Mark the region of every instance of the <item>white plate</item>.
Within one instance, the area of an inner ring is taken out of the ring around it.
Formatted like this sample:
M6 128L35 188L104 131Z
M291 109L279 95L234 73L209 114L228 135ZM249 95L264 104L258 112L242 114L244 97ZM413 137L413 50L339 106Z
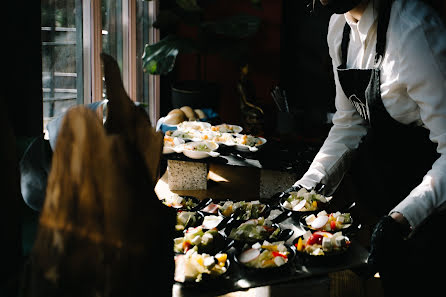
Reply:
M186 140L198 141L201 140L201 134L199 131L193 130L183 130L177 129L179 130L165 132L167 133L165 134L172 137L175 137Z
M168 154L176 152L175 149L175 147L182 145L185 143L185 140L177 137L164 136L163 154ZM170 141L168 141L166 143L166 139L172 139L171 143ZM170 145L173 141L174 145ZM167 145L165 144L168 143Z
M231 124L222 124L214 126L211 128L213 131L217 131L223 133L239 133L244 129L240 126Z
M208 129L210 129L211 125L211 124L207 122L195 121L185 121L179 124L178 125L178 129L181 130L193 130L202 131Z
M233 146L235 145L234 138L234 134L230 133L221 133L221 135L219 136L215 135L213 139L213 141L220 145ZM215 132L213 133L217 133L219 132Z
M177 148L175 148L176 153L177 152L181 152L180 151L186 156L192 159L201 159L209 157L217 157L221 154L215 151L217 150L219 146L215 142L205 141L199 141L197 142L191 142L184 144ZM193 149L203 145L206 145L209 149L209 151L205 151L197 150Z
M255 152L259 150L267 141L265 138L261 137L254 136L250 135L247 135L247 137L254 137L258 142L261 142L252 146L247 145L238 143L236 141L235 145L236 149L240 151L246 151ZM244 136L243 134L233 134L238 138L240 138Z

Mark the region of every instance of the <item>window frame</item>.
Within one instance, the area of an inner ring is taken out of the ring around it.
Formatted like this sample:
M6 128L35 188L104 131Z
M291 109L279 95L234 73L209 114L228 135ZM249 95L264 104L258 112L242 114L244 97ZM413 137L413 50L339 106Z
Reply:
M149 117L154 127L160 116L160 80L159 76L146 74L139 76L137 71L141 71L141 67L137 67L137 63L141 63L141 57L137 56L137 44L136 40L137 34L136 22L137 14L137 0L122 0L123 52L123 62L122 77L124 86L130 98L136 102L140 102L142 98L137 98L138 94L138 79L148 75L148 100L147 104L149 112ZM100 56L102 45L102 31L101 0L77 0L82 2L83 46L82 54L83 58L82 69L82 76L84 89L83 96L83 103L86 104L101 101L103 89L101 61ZM156 17L159 7L159 0L147 1L149 23L153 23ZM154 43L160 40L160 34L158 30L150 26L148 30L148 39L149 43ZM139 83L145 83L143 79Z

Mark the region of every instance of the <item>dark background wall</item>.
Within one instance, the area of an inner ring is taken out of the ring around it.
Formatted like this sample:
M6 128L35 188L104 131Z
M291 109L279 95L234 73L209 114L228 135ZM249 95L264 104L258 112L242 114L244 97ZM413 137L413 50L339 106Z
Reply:
M281 61L280 79L283 86L287 91L291 100L290 105L298 115L297 127L303 136L316 137L325 132L326 113L334 111L334 98L335 94L331 63L326 40L330 15L324 11L311 15L306 8L306 1L283 0L282 39L280 54L281 54Z
M7 106L9 117L12 122L15 135L24 136L35 136L43 134L42 79L40 25L40 1L35 1L27 2L25 7L24 2L16 1L8 1L1 17L2 33L1 37L2 51L2 68L3 74L1 80L1 89L0 96L4 99Z
M269 91L278 84L287 91L291 109L299 115L299 128L305 135L319 134L320 126L324 124L326 113L334 97L331 76L331 67L326 42L326 35L329 16L321 14L316 16L310 16L305 8L305 1L283 0L263 0L261 9L253 8L248 1L229 0L221 1L208 12L210 18L238 11L259 16L262 22L259 32L250 41L250 49L247 62L250 70L249 77L255 87L255 97L257 101L265 110L265 131L267 135L275 132L277 109ZM236 88L239 77L239 65L216 55L207 57L207 79L216 82L221 86L219 113L223 121L233 123L240 123L239 95ZM196 59L195 55L179 54L173 73L162 78L162 100L161 117L171 109L169 89L172 82L178 80L196 79L195 68ZM182 33L187 34L187 27Z
M234 14L233 11L259 16L262 22L258 34L253 38L249 40L249 54L246 61L249 65L250 72L249 76L256 87L256 100L267 109L273 108L269 92L272 86L279 83L280 71L280 37L282 9L282 1L272 0L262 0L262 7L258 9L252 6L249 1L231 0L217 1L214 5L207 10L207 18L212 19ZM207 80L217 82L220 86L220 101L218 113L227 122L240 123L239 97L237 90L237 82L240 76L239 64L220 55L209 55L207 59ZM162 115L170 110L169 93L170 84L174 81L196 79L195 67L196 56L192 54L180 54L177 59L176 65L172 74L162 78L162 84L165 91L162 98ZM184 28L181 34L187 34L188 28Z

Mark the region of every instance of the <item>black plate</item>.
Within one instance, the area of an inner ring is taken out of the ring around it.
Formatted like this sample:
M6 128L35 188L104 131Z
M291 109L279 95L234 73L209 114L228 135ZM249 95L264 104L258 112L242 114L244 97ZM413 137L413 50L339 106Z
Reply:
M272 239L270 237L262 239L260 241L266 240L269 241L285 241L287 240L293 235L294 231L290 229L283 229L276 223L272 223L272 228L277 228L281 229L277 237ZM231 239L229 236L232 230L233 229L238 227L243 223L247 221L240 220L230 219L225 228L224 231L227 237ZM246 240L239 240L233 239L234 241L233 246L237 249L239 250L243 248L243 247L246 243L251 244L252 244L259 240L260 239Z
M175 280L175 282L182 285L182 286L189 287L194 287L201 286L199 287L208 286L214 286L218 285L219 280L223 279L221 278L226 278L230 272L232 264L228 254L228 257L225 264L226 270L225 272L219 275L215 275L205 274L202 275L202 279L199 283L194 280L187 280L184 282L179 282Z
M198 253L206 253L212 255L216 255L216 254L225 252L234 245L235 241L231 239L226 236L226 234L222 231L217 232L222 236L209 247L205 248L198 248ZM181 235L176 237L176 238L180 237L184 237L186 232L185 232ZM179 254L183 254L184 252L182 253L176 253ZM208 230L204 230L205 233Z
M351 245L351 241L349 246L344 249L337 251L331 252L327 252L323 255L312 255L305 252L301 252L296 249L296 253L299 259L304 263L301 264L318 265L325 265L336 264L343 261L343 260L350 249ZM303 238L303 236L299 236L293 240L293 246L298 243L299 238Z
M241 253L241 251L234 254L234 262L236 263L246 271L250 273L276 273L280 272L285 271L291 266L296 256L296 249L293 244L292 246L285 244L287 248L289 253L288 258L288 262L283 265L278 267L260 268L255 268L247 266L242 263L238 260L238 257Z
M260 217L268 217L272 209L270 205L264 202L260 201L260 204L265 205L265 207L263 211L256 217L251 217L243 219L239 217L245 214L244 213L240 208L230 214L232 215L228 216L237 220L243 220L256 219ZM220 205L223 205L226 201L230 201L234 203L239 202L241 201L224 200L218 202L219 207L217 211L219 215L220 215L224 217L228 217L224 215L223 214L220 208ZM243 201L246 202L252 202L250 201Z
M212 202L212 199L211 198L207 198L202 200L199 200L198 198L191 196L184 196L180 195L183 199L192 201L194 204L195 205L190 207L182 206L169 206L177 210L184 211L196 211L200 210L205 207Z
M271 203L276 205L284 212L289 212L291 216L297 219L299 219L301 216L306 215L316 214L323 210L325 210L329 207L330 203L330 202L323 203L319 206L317 210L313 211L294 211L294 210L283 207L283 205L284 201L288 198L290 194L288 193L283 192L279 192L272 196L270 200L271 200ZM319 186L319 191L325 187L321 186ZM296 187L296 191L300 190ZM319 193L318 191L315 192Z
M331 233L333 233L333 234L337 232L342 231L343 234L350 236L354 233L361 228L361 225L355 223L355 219L354 221L352 217L351 220L352 221L349 227L344 228L340 230L333 230L335 231L329 230L330 231L324 230L320 230L314 229L307 225L305 220L308 215L304 215L299 218L299 222L303 229L304 228L305 230L309 230L313 232L316 231L323 231Z
M177 217L182 212L188 212L193 213L196 215L197 219L194 223L185 225L183 230L176 230L176 232L182 232L190 227L196 227L202 224L204 217L203 213L194 211L177 211ZM176 225L178 225L177 223Z

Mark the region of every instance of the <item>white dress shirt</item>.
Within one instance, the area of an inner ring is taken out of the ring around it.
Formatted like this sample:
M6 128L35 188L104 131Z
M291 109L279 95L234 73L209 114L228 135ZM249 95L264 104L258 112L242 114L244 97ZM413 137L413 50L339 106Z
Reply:
M441 19L428 7L419 0L395 0L392 6L385 53L381 66L381 95L383 103L390 115L396 120L404 124L417 123L430 131L429 136L431 141L437 144L437 150L441 156L436 160L419 185L412 190L410 194L390 212L398 211L405 216L414 229L432 213L446 202L446 29ZM351 29L347 61L347 68L357 68L364 69L373 68L375 52L377 24L377 3L371 0L361 18L356 24L349 14L331 16L327 40L333 65L336 88L336 112L333 118L333 125L326 140L306 173L295 183L310 188L320 182L325 183L332 193L339 184L351 159L352 151L357 148L361 139L367 132L364 121L346 97L340 85L336 69L341 63L341 45L343 28L346 22L350 25ZM414 158L421 158L424 156L414 156Z

